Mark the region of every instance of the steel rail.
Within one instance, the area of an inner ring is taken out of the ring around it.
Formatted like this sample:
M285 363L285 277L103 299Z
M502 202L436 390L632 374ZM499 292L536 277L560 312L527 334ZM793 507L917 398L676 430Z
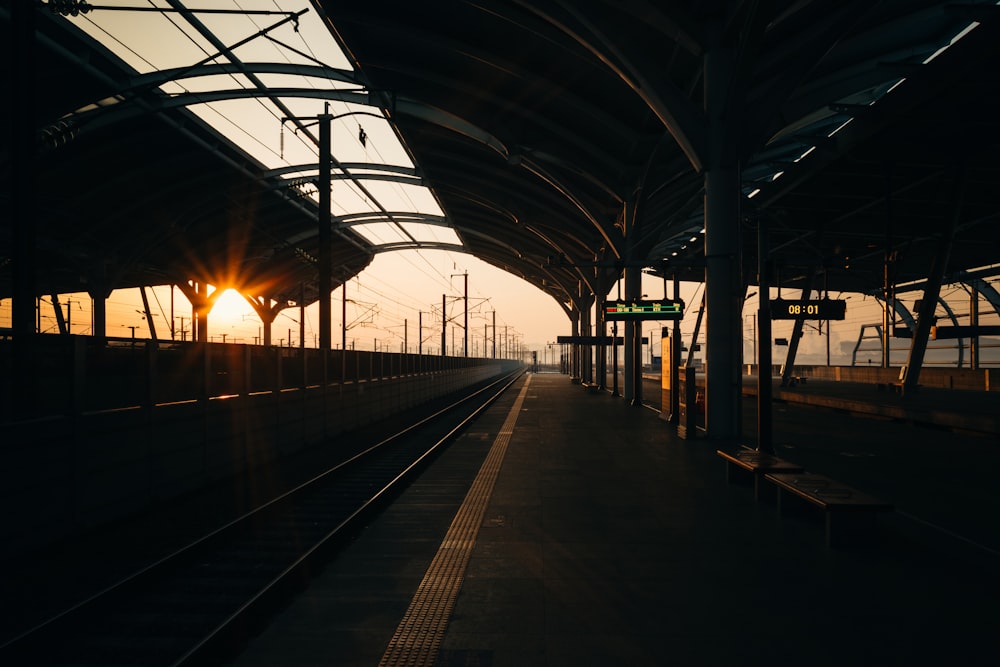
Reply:
M214 660L222 647L230 645L244 623L254 614L263 614L268 600L274 599L288 582L300 576L335 539L357 524L358 520L390 498L392 493L407 481L474 419L503 394L524 372L519 370L497 378L485 386L417 421L378 442L351 455L331 467L133 573L10 639L0 647L0 659L51 633L58 634L60 624L80 623L86 613L113 599L123 599L143 585L164 580L198 557L236 542L242 530L248 531L268 513L291 507L291 503L331 480L333 475L352 471L361 476L356 466L405 438L451 415L463 406L473 403L473 409L462 417L457 425L447 425L447 432L406 462L400 470L393 468L387 473L391 478L350 510L337 524L295 557L264 585L245 600L177 659L165 657L164 664L189 665Z

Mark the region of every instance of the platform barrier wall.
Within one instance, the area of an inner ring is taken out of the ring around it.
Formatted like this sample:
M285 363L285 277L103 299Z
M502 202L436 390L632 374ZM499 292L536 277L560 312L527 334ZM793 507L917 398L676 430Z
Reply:
M273 359L291 363L269 365L273 386L266 390L263 382L252 381L254 356L243 350L212 350L240 361L224 365L217 359L210 359L207 368L227 368L223 381L187 357L182 367L207 381L198 385L199 397L161 402L148 400L153 394L173 396L171 389L143 381L145 399L127 407L92 411L71 411L6 422L3 427L0 503L3 507L3 556L12 555L51 545L63 538L124 518L223 480L239 476L352 429L370 424L431 400L471 386L519 365L509 360L419 357L415 355L367 354L330 355L329 363L355 362L347 380L329 384L285 385L306 383L323 368L288 353L277 354L265 349ZM62 391L65 397L82 388ZM104 387L107 378L100 378L96 384Z
M932 367L921 369L918 384L927 387L977 391L1000 391L1000 369L994 368L969 369ZM886 368L859 366L805 366L793 366L792 374L799 377L807 377L847 382L856 382L870 384L892 384L901 382L901 367Z

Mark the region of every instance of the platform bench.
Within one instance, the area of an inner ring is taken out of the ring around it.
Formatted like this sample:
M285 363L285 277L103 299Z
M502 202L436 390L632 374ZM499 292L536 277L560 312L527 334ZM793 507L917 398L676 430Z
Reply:
M779 458L772 454L765 453L750 449L743 448L735 452L730 452L719 449L716 453L726 461L726 482L733 483L752 480L754 485L754 498L759 501L768 497L768 491L774 489L764 483L762 478L764 474L772 472L777 473L799 473L805 471L802 467Z
M828 545L834 547L869 540L874 533L876 516L878 512L888 512L894 509L891 504L818 474L774 472L764 474L765 479L776 486L778 493L778 514L788 514L790 509L803 502L817 506L825 512L826 540Z

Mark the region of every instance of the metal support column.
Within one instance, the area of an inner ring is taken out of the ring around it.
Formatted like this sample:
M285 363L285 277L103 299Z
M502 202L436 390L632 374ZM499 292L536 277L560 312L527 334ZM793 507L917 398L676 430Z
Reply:
M736 168L718 167L706 173L705 218L706 285L705 290L707 316L706 333L706 428L708 436L715 439L733 440L740 436L741 364L740 314L742 298L739 265L739 173Z
M140 286L140 292L151 341L155 344L158 340L153 314L151 310L145 286ZM102 308L106 309L105 303L110 293L105 292L101 300ZM98 301L95 297L95 331L96 329L96 314Z
M619 385L618 358L618 322L616 319L612 325L612 396L617 397L621 396Z
M17 346L30 344L35 325L35 295L36 225L32 210L35 203L35 178L34 161L36 134L33 130L37 121L34 114L35 94L35 30L36 14L39 10L35 3L13 2L10 6L9 36L7 54L14 86L10 93L18 101L9 104L10 114L10 126L5 128L12 149L11 162L16 167L10 170L10 213L11 243L13 251L12 282L12 326ZM15 372L16 381L28 380L29 376ZM19 367L19 354L14 354L15 364Z
M609 347L602 343L597 347L598 353L597 383L599 390L606 390L607 361L607 355ZM605 300L603 297L595 301L597 306L596 310L597 320L597 333L603 340L607 335L607 325L604 310Z
M642 398L641 377L641 326L638 320L624 320L624 399L631 405L641 405ZM642 295L641 280L641 268L630 266L625 269L625 300L640 300Z
M589 344L580 345L581 351L581 378L584 383L589 384L594 384L593 369L593 346ZM589 337L593 335L593 329L591 319L591 314L593 301L593 297L581 295L580 299L581 307L580 313L581 323L581 335Z
M961 215L964 196L964 182L959 174L955 200L955 209L947 229L938 247L938 252L931 265L918 312L916 325L912 340L902 387L903 394L911 393L917 388L931 326L934 322L934 317L945 272L954 240L956 228Z
M12 399L12 411L21 416L33 415L34 410L36 368L34 363L36 311L36 228L33 210L36 194L34 157L36 136L35 129L35 26L37 5L30 2L11 2L10 7L9 33L5 52L10 68L12 89L8 91L9 109L9 126L4 128L11 148L9 186L9 220L11 232L12 272L12 327L14 335L10 377L6 381L9 385L5 391Z
M970 323L971 327L970 344L970 368L973 370L979 370L979 354L980 350L978 330L979 326L979 291L976 283L970 284Z
M783 387L788 385L792 376L793 368L797 354L797 350L804 331L804 319L800 318L795 320L786 355L786 360L782 370L781 383ZM800 299L803 301L810 299L812 288L813 273L810 273L806 285L802 290Z
M773 418L772 403L773 395L772 372L772 335L770 301L770 271L771 267L769 255L769 232L763 216L758 223L758 310L759 348L757 352L758 382L757 413L757 449L762 452L773 454Z
M679 423L679 368L682 349L680 319L673 319L671 337L670 356L669 360L661 356L661 364L669 362L670 406L670 423L675 424ZM672 291L674 300L680 300L680 281L678 275L674 273L672 283L673 287Z
M578 384L581 380L579 366L580 353L579 351L580 347L577 343L570 345L570 367L569 371L571 383ZM571 320L571 335L575 338L580 335L580 312L578 304L574 304L574 311Z
M723 26L719 23L710 27L708 47L704 56L704 105L707 123L708 156L705 172L705 300L707 311L706 338L706 382L705 403L707 436L716 440L737 440L741 434L741 362L742 358L741 313L744 294L740 266L740 172L738 164L738 105L734 104L732 86L735 57L731 48L723 44Z
M106 290L104 283L96 285L92 284L88 292L92 300L92 313L93 325L91 334L94 339L103 342L107 339L107 298L109 295ZM146 313L148 323L152 326L152 321L149 317L148 308L144 306ZM144 288L140 287L140 291L145 305L146 299Z

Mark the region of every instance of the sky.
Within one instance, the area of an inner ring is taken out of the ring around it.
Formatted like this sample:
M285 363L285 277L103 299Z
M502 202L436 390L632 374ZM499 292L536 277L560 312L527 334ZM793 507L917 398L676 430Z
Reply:
M558 336L571 334L570 322L554 299L524 281L463 253L422 250L378 254L372 265L347 284L347 348L400 352L405 341L407 351L440 354L440 316L442 296L446 299L450 324L446 337L449 354L462 354L463 290L467 271L469 288L470 355L492 356L493 311L496 315L498 355L506 341L543 358ZM831 322L830 361L833 365L851 365L853 355L857 365L880 364L881 348L873 327L882 321L881 303L872 297L859 294L831 294L831 298L846 298L847 308L845 320ZM253 345L260 341L261 323L243 298L233 292L222 296L209 318L210 341ZM117 290L108 301L108 333L109 337L146 339L152 336L138 290ZM179 290L174 290L173 309L168 285L146 290L155 331L159 340L171 339L169 321L173 311L176 340L189 337L191 308ZM75 335L90 335L92 306L89 294L60 295L59 301ZM797 363L825 364L828 331L807 320ZM761 345L756 321L757 295L753 286L742 315L744 362L754 360L754 344ZM681 296L687 307L680 327L685 345L691 340L702 295L701 284L681 283ZM299 344L299 310L295 307L283 311L273 324L273 345ZM932 341L927 365L955 365L958 356L954 341ZM652 339L653 349L644 348L643 363L660 356L661 327L670 326L669 322L645 322L642 335ZM338 287L332 297L333 346L339 349L343 330L342 291ZM314 304L306 309L305 346L315 348L318 335L318 306ZM40 312L40 331L51 334L58 332L50 297L42 297ZM891 343L893 365L905 364L910 341L896 338ZM645 275L643 292L652 300L664 297L662 280ZM1000 360L1000 342L983 338L983 360ZM793 330L791 321L773 321L773 338L788 338ZM944 289L956 312L965 295L963 288L953 285ZM0 327L10 327L11 300L0 300ZM984 324L996 324L1000 319L984 302L980 307ZM783 364L788 348L778 345L772 347L774 364ZM900 296L911 309L916 293ZM798 295L785 290L781 296L787 299ZM705 325L700 329L699 342L704 342ZM696 352L695 359L703 358L703 352ZM483 338L490 338L484 350Z
M450 324L445 341L450 353L462 353L465 278L468 274L469 354L483 354L495 318L498 341L515 341L526 350L539 350L572 331L570 322L560 306L549 296L520 279L462 252L424 249L377 254L369 267L347 283L347 327L341 316L344 292L338 287L332 295L334 347L339 347L343 331L351 348L440 352L442 294ZM361 184L344 179L333 184L333 216L377 212L381 209L443 215L429 189L397 182L365 180L365 175L379 175L379 165L414 167L413 161L385 119L372 117L372 108L332 101L329 112L341 116L333 125L333 156L342 163L350 163ZM225 44L235 44L263 31L268 35L251 39L235 51L244 62L262 61L348 69L350 65L307 0L214 0L189 6L274 11L310 11L272 30L282 15L197 14ZM142 73L206 62L225 62L215 47L176 14L99 10L70 19ZM317 146L282 120L283 112L263 98L192 104L189 108L268 168L302 167L287 178L316 174ZM829 343L832 363L848 363L861 334L882 321L881 307L874 298L848 294L847 319L833 325ZM261 324L242 297L231 293L222 297L209 318L209 340L251 344L260 341ZM185 337L190 326L190 306L180 292L161 285L148 290L152 323L159 339L171 338L169 322L173 317L175 338ZM138 290L118 290L108 301L108 336L147 338L152 335ZM170 95L255 86L246 76L229 74L169 81L161 87ZM344 90L354 86L326 78L294 75L259 74L265 86ZM88 294L60 295L75 334L89 334L92 308ZM298 344L300 313L296 307L282 312L273 325L273 344ZM808 324L798 360L825 363L827 334ZM698 284L683 284L681 297L688 304L681 331L687 339L693 332L702 289ZM744 357L753 360L756 297L750 297L743 315ZM314 116L324 110L324 100L288 95L283 101L295 115ZM400 232L384 222L354 229L374 244L399 240ZM459 238L447 228L425 225L413 230L419 238L456 245ZM305 313L305 344L313 347L318 336L318 306L314 303ZM50 333L57 331L49 296L40 301L39 330ZM652 298L666 297L662 280L644 276L643 293ZM878 341L862 341L859 363L881 359ZM100 6L165 6L164 0L105 0ZM652 355L659 355L659 328L669 323L646 323L644 333L653 339ZM10 327L10 299L0 301L0 327ZM775 338L789 336L791 322L774 322ZM895 359L904 359L905 342L897 342ZM784 350L778 346L774 353L775 363L782 363Z

